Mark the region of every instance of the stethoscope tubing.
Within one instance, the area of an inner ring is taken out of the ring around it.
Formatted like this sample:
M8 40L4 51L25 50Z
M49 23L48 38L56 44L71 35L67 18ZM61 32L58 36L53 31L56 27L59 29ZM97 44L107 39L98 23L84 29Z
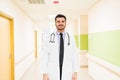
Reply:
M55 43L55 39L54 41L55 37L55 33L54 32L50 34L50 41L49 42L51 43ZM70 37L68 33L67 32L68 42L67 44L70 45Z

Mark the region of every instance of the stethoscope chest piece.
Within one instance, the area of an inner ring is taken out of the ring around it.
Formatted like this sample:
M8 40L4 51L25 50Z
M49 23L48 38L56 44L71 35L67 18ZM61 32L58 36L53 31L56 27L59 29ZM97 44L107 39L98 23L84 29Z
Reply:
M66 43L69 45L70 45L70 43Z

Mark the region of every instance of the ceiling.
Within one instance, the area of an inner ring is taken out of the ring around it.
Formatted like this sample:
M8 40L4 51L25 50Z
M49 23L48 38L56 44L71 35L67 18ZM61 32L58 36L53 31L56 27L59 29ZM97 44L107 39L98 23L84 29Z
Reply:
M19 7L33 20L36 24L42 27L48 26L53 24L48 23L50 22L54 22L54 16L59 13L63 14L67 16L67 18L72 19L72 20L77 18L82 14L87 14L88 9L94 5L98 0L14 0ZM43 1L43 3L41 2L39 1Z

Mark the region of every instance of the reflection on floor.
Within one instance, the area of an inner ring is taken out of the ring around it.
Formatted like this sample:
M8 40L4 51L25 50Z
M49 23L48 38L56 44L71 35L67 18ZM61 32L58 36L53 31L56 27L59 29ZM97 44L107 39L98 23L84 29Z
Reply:
M39 60L36 60L31 66L28 70L27 72L26 70L26 72L22 77L20 80L42 80L42 74L40 69ZM93 80L88 73L88 72L87 68L83 67L85 68L80 68L79 77L79 79L77 80Z

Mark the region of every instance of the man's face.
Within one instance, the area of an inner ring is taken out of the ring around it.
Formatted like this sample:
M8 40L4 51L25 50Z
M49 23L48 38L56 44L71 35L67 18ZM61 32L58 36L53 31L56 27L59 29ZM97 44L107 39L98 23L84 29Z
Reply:
M66 24L66 22L64 18L62 17L58 18L60 17L56 18L55 24L58 31L64 31Z

